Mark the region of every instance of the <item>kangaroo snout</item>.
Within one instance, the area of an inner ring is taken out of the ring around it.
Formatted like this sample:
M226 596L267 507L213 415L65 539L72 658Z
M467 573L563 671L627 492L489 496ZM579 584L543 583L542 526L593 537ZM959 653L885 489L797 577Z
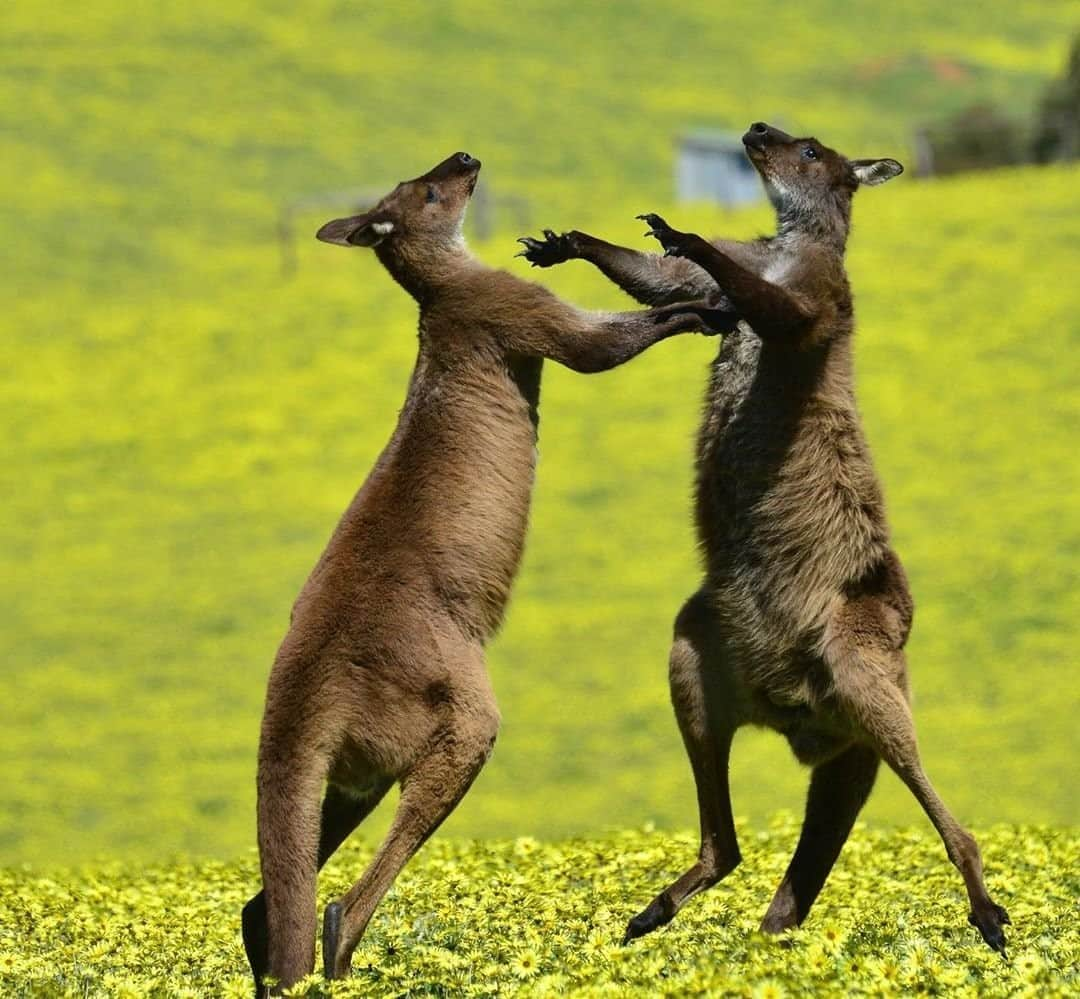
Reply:
M751 149L762 150L769 145L791 142L795 139L787 133L764 122L754 122L742 137L743 144Z
M479 172L482 162L465 152L456 152L434 167L426 175L417 179L428 182L436 182Z

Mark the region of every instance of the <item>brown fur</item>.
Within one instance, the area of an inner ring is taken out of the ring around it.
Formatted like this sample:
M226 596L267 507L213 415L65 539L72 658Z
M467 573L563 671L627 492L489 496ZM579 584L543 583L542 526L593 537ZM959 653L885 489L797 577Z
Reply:
M698 862L628 925L627 941L667 923L689 897L724 878L739 862L726 775L732 736L744 724L764 725L785 734L797 758L813 767L803 831L793 860L762 924L773 933L800 924L820 890L872 786L880 758L907 784L933 821L967 886L974 922L989 945L1003 952L1006 915L987 895L976 842L950 815L921 770L910 709L904 649L914 610L902 565L890 546L883 499L856 409L852 368L853 308L844 263L852 195L860 184L879 184L902 171L894 160L850 161L812 138L796 139L759 122L743 138L778 212L778 235L750 242L714 241L674 231L657 215L644 216L668 253L663 257L637 253L577 231L526 241L526 256L540 267L575 258L590 260L638 300L655 304L722 292L743 321L723 342L712 370L697 452L696 522L707 575L676 620L670 667L672 700L697 782L702 838Z
M397 428L299 595L270 676L259 750L258 829L264 889L244 907L244 941L259 995L265 974L287 987L314 968L316 926L315 872L397 780L403 789L392 827L367 872L340 901L329 906L323 932L327 977L343 977L373 911L402 867L461 799L491 752L500 718L485 668L482 648L501 622L522 553L534 473L542 359L550 358L579 371L598 371L620 364L666 336L701 327L708 310L690 304L622 314L588 314L563 303L543 288L479 264L465 249L459 231L480 163L459 153L415 180L401 184L369 213L324 225L318 238L343 246L372 246L385 268L420 304L418 358Z

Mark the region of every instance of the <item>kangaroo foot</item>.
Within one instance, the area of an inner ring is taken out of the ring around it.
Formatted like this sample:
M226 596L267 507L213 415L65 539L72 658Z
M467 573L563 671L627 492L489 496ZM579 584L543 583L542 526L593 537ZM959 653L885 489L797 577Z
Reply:
M1012 923L1004 907L991 903L970 913L968 919L969 923L977 928L987 945L1004 957L1006 953L1006 940L1003 927Z
M332 902L327 905L324 916L322 939L323 949L324 977L328 980L333 980L335 976L335 962L338 949L343 911L340 903Z
M665 925L673 919L677 910L666 891L656 897L642 912L631 919L627 926L623 941L624 946L632 941Z
M242 936L245 950L255 982L256 997L262 993L261 981L268 969L268 948L265 895L261 891L242 908Z

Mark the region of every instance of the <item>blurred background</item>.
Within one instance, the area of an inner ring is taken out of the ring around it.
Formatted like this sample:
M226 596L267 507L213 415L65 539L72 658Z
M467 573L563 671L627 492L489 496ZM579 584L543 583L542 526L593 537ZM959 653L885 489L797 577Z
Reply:
M485 161L469 236L477 254L592 308L630 308L628 300L583 263L534 272L512 256L521 233L576 227L645 248L636 212L662 211L677 227L744 238L769 229L772 216L729 141L757 118L818 138L851 156L897 156L909 170L896 184L858 194L849 259L859 318L857 366L861 405L918 605L909 652L923 755L943 797L965 822L1080 822L1076 785L1078 680L1077 351L1080 346L1080 19L1074 3L809 2L805 3L410 3L102 0L88 5L5 4L0 16L2 291L0 395L7 455L1 465L0 862L73 862L104 854L232 856L254 844L254 763L266 676L297 591L393 427L415 354L415 306L367 253L344 253L313 240L315 228L462 148ZM505 725L493 759L445 829L458 836L559 835L626 825L695 826L691 776L668 702L666 664L672 618L700 578L690 523L692 445L713 341L676 337L622 370L586 379L550 365L545 378L539 474L529 547L505 628L489 655ZM777 809L800 810L806 777L776 735L744 731L736 742L732 781L736 813L761 823ZM879 824L925 821L896 778L883 775L864 817ZM359 833L378 834L389 807Z

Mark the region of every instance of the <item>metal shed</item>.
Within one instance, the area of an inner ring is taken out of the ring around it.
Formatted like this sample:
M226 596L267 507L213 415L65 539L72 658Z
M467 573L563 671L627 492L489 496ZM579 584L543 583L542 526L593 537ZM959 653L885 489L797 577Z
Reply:
M728 206L750 203L762 199L763 191L757 173L747 158L740 137L734 133L699 130L682 134L677 139L677 151L675 177L676 195L679 201L710 200Z

